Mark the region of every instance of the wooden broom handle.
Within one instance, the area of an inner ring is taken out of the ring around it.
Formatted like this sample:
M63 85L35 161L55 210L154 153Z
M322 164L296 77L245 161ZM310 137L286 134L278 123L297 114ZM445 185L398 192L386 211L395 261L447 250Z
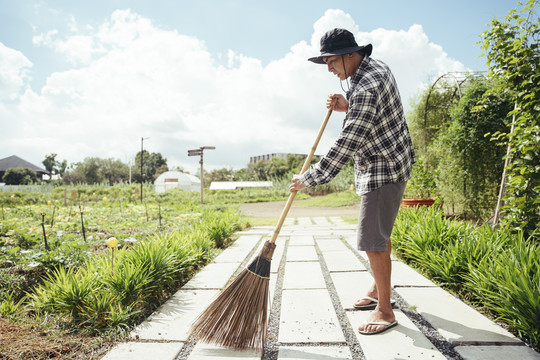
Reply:
M333 110L332 106L328 111L326 116L319 130L318 134L309 154L306 159L302 168L300 172L300 175L304 173L309 168L310 164L318 145ZM292 191L290 194L288 199L275 228L270 243L275 243L284 222L295 198L297 191Z

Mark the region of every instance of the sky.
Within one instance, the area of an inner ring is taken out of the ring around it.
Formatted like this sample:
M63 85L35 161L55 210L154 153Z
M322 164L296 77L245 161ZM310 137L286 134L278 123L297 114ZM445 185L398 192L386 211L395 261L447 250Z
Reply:
M245 168L251 156L273 153L308 153L326 113L325 102L329 93L343 93L338 78L328 72L326 66L309 63L306 58L319 55L319 40L326 31L336 27L346 28L354 34L359 45L373 44L372 57L387 62L395 75L405 109L409 109L412 98L446 72L487 71L479 40L493 17L503 18L518 2L507 0L382 0L378 1L260 0L104 0L84 1L62 0L0 0L0 158L16 155L40 167L46 155L56 152L58 161L66 160L71 164L89 157L114 158L130 164L141 147L141 137L145 151L162 153L170 168L177 167L197 174L199 157L187 157L187 151L204 146L216 146L204 152L204 170ZM344 114L334 112L316 153L324 155L338 135Z

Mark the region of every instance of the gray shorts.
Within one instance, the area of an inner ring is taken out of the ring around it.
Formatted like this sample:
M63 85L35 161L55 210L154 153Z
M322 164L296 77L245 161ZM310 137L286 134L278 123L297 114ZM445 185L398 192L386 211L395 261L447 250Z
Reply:
M387 243L390 238L395 220L400 207L407 181L399 183L387 184L377 189L363 195L361 198L357 237L358 243L358 250L365 251L387 251Z

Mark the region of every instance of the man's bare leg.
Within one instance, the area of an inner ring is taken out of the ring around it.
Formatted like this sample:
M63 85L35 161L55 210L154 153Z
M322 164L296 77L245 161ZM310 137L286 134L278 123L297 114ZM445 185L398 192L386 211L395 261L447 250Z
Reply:
M365 296L371 297L377 299L379 298L377 288L376 282L374 281L371 287L367 291ZM356 301L355 306L360 306L367 305L371 303L371 300L367 299L360 299ZM389 240L387 244L387 249L391 254L391 241Z
M367 321L370 322L393 322L395 318L390 301L391 289L391 267L392 267L390 255L391 250L388 246L386 251L374 251L366 252L369 259L371 269L374 277L379 301L375 309L370 315ZM380 325L366 325L362 324L359 328L360 331L373 332L383 329L386 326Z

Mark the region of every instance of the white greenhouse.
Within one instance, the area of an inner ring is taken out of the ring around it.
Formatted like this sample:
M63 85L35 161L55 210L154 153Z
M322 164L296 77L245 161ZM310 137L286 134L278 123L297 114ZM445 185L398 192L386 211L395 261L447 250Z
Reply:
M185 191L195 191L200 192L200 185L201 187L200 179L195 176L177 171L167 171L159 176L156 180L154 184L156 193L161 193L171 189L177 188L181 189Z

